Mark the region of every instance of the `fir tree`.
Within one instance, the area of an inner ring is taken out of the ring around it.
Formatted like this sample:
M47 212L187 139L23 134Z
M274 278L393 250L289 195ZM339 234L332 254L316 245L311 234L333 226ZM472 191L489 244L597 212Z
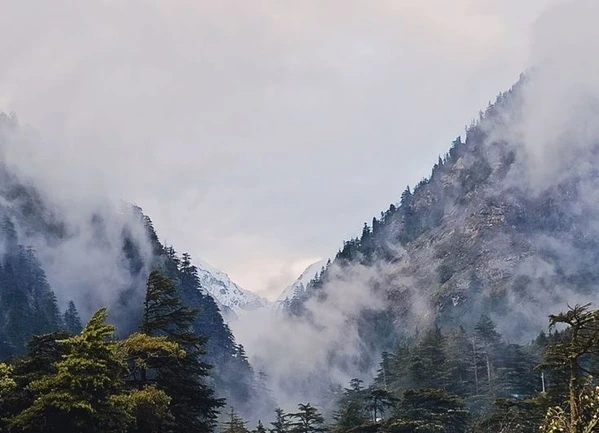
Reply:
M245 423L237 414L234 408L232 406L228 415L228 420L224 424L225 428L223 429L222 433L249 433L245 425Z
M171 411L174 417L173 429L180 433L189 433L199 431L210 431L214 425L218 408L224 405L223 401L214 397L214 391L206 384L211 366L201 361L200 357L205 354L204 347L206 339L196 335L192 328L197 312L190 309L183 304L171 280L154 271L149 277L143 315L142 332L150 336L166 336L186 352L186 356L174 363L168 363L157 370L156 385L171 397Z
M373 422L378 422L379 417L383 416L385 410L393 406L393 405L396 400L394 396L388 391L381 389L373 388L368 391L366 399L367 403L366 407L370 410L372 414L372 418Z
M66 330L72 334L78 334L82 329L82 324L77 310L73 301L69 301L68 307L64 314L63 318L65 325Z
M324 425L324 418L315 407L308 403L309 404L298 404L298 413L293 413L288 415L291 421L289 425L291 433L312 433L323 432L327 430Z
M338 409L334 415L335 425L335 430L340 431L346 431L360 426L364 424L368 421L367 396L366 391L362 386L363 381L359 379L355 378L350 381L349 388L345 389L338 403Z
M501 347L501 335L496 331L496 327L492 320L487 315L482 315L475 328L475 344L479 343L478 353L483 357L484 363L484 368L488 395L495 396L495 382L494 361Z
M414 431L449 433L465 433L468 428L470 415L464 403L461 399L442 390L428 389L406 391L399 405L396 417L390 424L390 430L394 432L416 432Z
M259 420L257 425L255 429L251 432L254 433L267 433L267 432L261 421Z
M472 349L472 345L465 330L462 327L450 333L445 340L446 365L447 379L448 379L447 390L462 397L466 397L475 393L474 387L471 355Z
M589 304L586 305L577 305L562 313L550 316L550 328L562 325L568 326L561 339L547 347L546 353L541 367L550 369L565 373L568 381L568 412L563 417L568 433L582 433L585 415L582 396L585 392L585 387L591 376L597 373L586 369L583 364L585 357L592 357L599 353L599 310L591 310ZM553 415L558 420L558 413ZM594 394L592 400L596 401ZM562 409L556 409L558 412Z
M116 354L116 343L111 341L115 327L105 324L107 310L101 309L92 316L82 333L59 342L66 347L67 355L54 364L56 372L33 381L29 386L37 396L31 405L10 420L11 429L22 432L51 433L70 433L87 432L91 433L124 432L131 420L125 409L118 401L119 393L122 383L120 376L125 366Z
M275 421L271 422L272 428L268 429L270 433L288 433L290 427L288 417L281 408L275 408Z

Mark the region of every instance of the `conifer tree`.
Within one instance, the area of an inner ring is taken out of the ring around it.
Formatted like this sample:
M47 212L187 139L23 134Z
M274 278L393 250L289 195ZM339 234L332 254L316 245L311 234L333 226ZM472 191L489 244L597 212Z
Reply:
M18 359L11 364L12 377L16 385L12 392L6 395L3 403L2 412L0 416L0 431L6 430L6 420L16 415L31 405L36 395L30 388L30 384L35 381L56 371L55 365L66 353L66 347L58 342L71 336L64 332L57 332L52 334L47 334L33 337L27 345L27 354L22 358Z
M501 341L501 337L497 331L494 323L487 315L482 315L475 328L475 332L477 339L482 345L480 352L484 358L488 391L490 395L494 395L494 375L493 366L494 358L499 349Z
M18 432L52 433L70 433L87 432L92 433L117 432L125 432L131 418L123 406L117 402L122 385L120 377L124 367L116 352L116 344L111 340L115 327L105 324L106 311L103 307L95 313L81 333L58 342L65 347L67 354L54 364L55 372L35 380L28 386L37 395L32 404L10 420L10 428Z
M399 404L396 419L390 423L390 430L394 432L416 432L465 433L468 428L470 415L463 401L459 397L449 394L445 391L433 389L424 389L420 390L409 390L404 393L404 397Z
M149 275L141 329L143 333L152 336L165 336L186 352L186 356L177 362L169 363L157 369L156 385L171 397L171 409L174 419L172 428L179 433L190 433L198 431L211 431L214 425L218 408L224 405L223 401L214 397L214 392L206 382L211 367L199 359L204 353L205 338L197 336L193 331L192 325L198 313L183 304L171 280L154 271Z
M127 368L126 381L132 389L141 389L145 386L155 383L157 374L160 369L172 364L180 362L186 357L186 353L177 343L170 341L166 336L158 336L154 337L141 333L135 333L118 343L119 349L127 363L128 369Z
M416 354L422 364L421 369L418 373L420 377L418 379L418 387L423 388L444 388L447 382L446 371L446 356L444 351L445 339L439 327L436 325L427 331L417 347Z
M366 391L362 386L363 381L354 377L350 382L349 388L345 389L338 403L338 409L334 415L335 427L335 431L346 431L360 426L368 422L367 396Z
M228 420L224 423L225 427L222 433L249 433L245 425L245 423L237 414L234 408L232 406L228 415Z
M324 418L315 407L313 407L310 403L306 404L298 404L298 412L287 415L291 420L289 425L291 433L312 433L323 432L327 430L324 425Z
M460 326L458 329L450 333L445 340L446 366L447 377L448 381L447 390L462 397L474 394L473 371L471 367L471 359L472 345L465 330Z
M373 388L368 391L366 399L367 403L366 407L370 410L372 414L372 418L373 422L378 422L379 418L383 415L385 410L393 406L393 405L396 400L394 396L388 391L381 389Z
M272 428L268 429L270 433L289 433L289 424L288 417L281 408L275 408L275 421L271 422Z
M63 318L65 325L66 330L72 334L78 334L82 329L82 324L77 310L73 301L69 301L68 307L64 314Z
M254 433L267 433L265 428L262 423L260 419L255 429L251 432Z
M551 426L551 418L562 419L568 433L582 433L585 415L582 396L587 392L594 395L589 399L594 402L599 401L599 393L595 394L592 386L590 392L587 385L593 375L599 372L589 371L585 366L583 362L585 358L597 356L599 352L599 310L591 310L589 305L575 305L567 311L556 315L550 315L550 329L562 325L567 326L561 339L548 346L541 367L551 369L565 374L568 382L568 411L564 412L560 409L554 408L555 412L552 416L548 416L547 424Z

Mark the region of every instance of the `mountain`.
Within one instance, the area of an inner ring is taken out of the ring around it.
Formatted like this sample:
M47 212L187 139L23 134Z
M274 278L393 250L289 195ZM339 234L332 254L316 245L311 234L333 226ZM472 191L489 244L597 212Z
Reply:
M262 308L268 305L268 301L251 292L240 287L230 279L227 274L199 259L195 259L194 262L198 269L198 276L202 290L205 290L221 306L231 309L234 314L244 310L253 310Z
M211 371L215 389L241 412L251 416L250 401L262 401L264 396L258 396L256 377L241 345L237 343L211 293L218 287L229 294L229 305L249 308L255 298L238 288L226 275L202 263L201 269L194 265L189 253L180 254L172 247L164 245L160 240L150 218L139 207L126 204L112 204L99 197L90 196L79 202L71 199L64 204L48 185L26 176L16 167L7 165L1 156L9 146L18 146L21 139L38 139L29 137L14 116L0 114L0 360L24 353L26 343L35 335L65 329L67 325L61 312L72 301L81 316L85 320L102 305L108 308L110 322L115 325L121 337L138 330L148 277L151 270L158 269L173 281L184 303L200 312L193 325L193 331L207 339L205 361L214 366Z
M327 263L327 260L322 260L309 265L293 283L284 289L284 290L275 301L278 307L283 308L287 308L290 303L296 298L301 297L312 280L316 280Z
M547 127L549 119L533 124L535 111L530 109L530 77L523 77L511 90L500 95L467 130L465 138L457 138L446 155L435 163L430 176L402 193L400 200L363 227L362 234L343 243L332 264L288 305L288 311L297 316L312 314L306 307L306 300L315 299L326 305L332 287L354 285L365 273L354 269L372 269L364 283L373 296L382 298L385 306L373 312L364 307L359 333L370 351L392 346L402 334L411 334L434 323L442 327L471 329L483 313L492 316L501 332L513 341L527 341L545 327L547 313L560 311L568 304L599 301L599 206L595 196L599 186L599 140L592 136L597 104L592 100L577 100L574 106L576 122L570 124L566 118L553 121L561 126L568 125L561 134ZM341 273L344 284L337 284Z

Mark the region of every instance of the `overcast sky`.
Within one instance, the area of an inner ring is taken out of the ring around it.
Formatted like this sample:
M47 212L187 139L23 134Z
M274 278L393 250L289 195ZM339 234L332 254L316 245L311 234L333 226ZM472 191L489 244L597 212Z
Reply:
M333 255L343 240L360 233L362 224L397 200L406 185L418 182L467 125L500 91L507 90L528 64L528 45L532 22L555 0L263 0L0 0L0 111L15 111L21 122L33 126L45 141L27 160L37 167L47 167L46 180L68 196L105 194L137 203L151 216L162 239L221 268L243 287L272 297L312 262Z

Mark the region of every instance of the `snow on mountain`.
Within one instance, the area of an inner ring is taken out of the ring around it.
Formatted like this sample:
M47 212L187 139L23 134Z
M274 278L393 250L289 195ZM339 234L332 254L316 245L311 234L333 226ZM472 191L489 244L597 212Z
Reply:
M257 295L240 287L230 279L227 274L201 260L193 260L198 269L198 274L202 289L212 296L219 305L231 310L236 314L243 310L253 310L267 306L269 302Z
M316 275L320 273L322 269L326 264L326 259L312 264L305 269L295 282L286 288L276 300L276 304L281 307L286 305L294 298L304 292L310 281L314 279Z

